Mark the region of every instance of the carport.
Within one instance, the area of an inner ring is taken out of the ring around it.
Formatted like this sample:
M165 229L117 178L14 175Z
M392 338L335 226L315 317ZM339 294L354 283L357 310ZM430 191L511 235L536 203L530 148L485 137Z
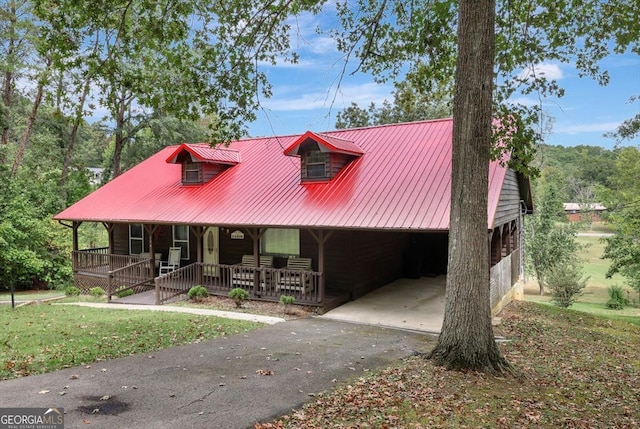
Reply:
M323 318L377 326L424 332L439 333L443 322L445 297L446 275L434 277L422 277L418 279L401 278L385 286L375 290L355 300L342 305L320 316Z

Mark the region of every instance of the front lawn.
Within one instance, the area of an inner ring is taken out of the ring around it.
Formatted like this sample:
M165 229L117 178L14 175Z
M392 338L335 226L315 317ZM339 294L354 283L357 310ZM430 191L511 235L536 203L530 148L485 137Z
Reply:
M262 324L214 317L175 313L116 309L101 309L53 304L23 306L12 310L10 306L0 306L0 380L47 372L67 367L88 364L100 360L116 358L205 340L221 336L234 334L258 328Z
M640 327L580 312L526 302L513 302L502 312L502 324L496 328L496 333L511 340L500 345L501 350L514 367L517 375L500 377L480 373L447 371L420 357L412 357L377 373L355 379L331 391L319 395L310 404L268 423L257 424L256 429L291 428L505 428L640 428Z

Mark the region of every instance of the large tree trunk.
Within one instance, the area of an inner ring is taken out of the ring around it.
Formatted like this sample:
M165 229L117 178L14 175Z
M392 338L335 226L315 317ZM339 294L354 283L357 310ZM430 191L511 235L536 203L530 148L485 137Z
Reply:
M63 163L60 184L60 195L66 202L67 194L66 186L71 160L77 139L78 131L80 126L83 121L83 113L84 107L90 88L90 80L87 79L83 87L82 93L76 109L76 112L68 146Z
M114 143L113 166L113 178L117 177L122 173L121 166L121 158L125 140L125 134L124 129L126 122L127 97L124 90L116 102L117 109L116 122L116 126L114 136L115 141Z
M458 31L458 55L455 82L453 138L451 211L449 241L449 255L445 302L445 313L442 331L436 346L429 356L437 364L445 366L449 369L466 369L493 372L502 372L509 369L510 365L502 356L495 341L491 322L489 244L487 206L488 202L488 173L492 127L492 92L495 43L495 0L461 0L459 4Z
M49 68L52 63L52 58L47 60L46 66L39 81L35 98L34 99L31 111L29 116L15 156L11 172L11 176L15 175L20 167L27 147L30 141L31 134L33 130L33 126L37 117L37 114L43 98L44 92L44 87L46 83L46 76L49 72Z
M2 111L2 118L0 118L1 129L0 138L0 143L4 148L4 150L0 149L0 166L4 163L5 159L4 158L9 139L10 123L10 111L12 103L13 85L13 73L10 66L7 68L4 74L2 93L3 108ZM16 14L16 6L14 2L10 2L10 6L9 15L10 25L6 32L9 34L13 34L16 24L17 19ZM7 42L8 46L6 54L6 59L11 62L13 60L15 41L12 35Z

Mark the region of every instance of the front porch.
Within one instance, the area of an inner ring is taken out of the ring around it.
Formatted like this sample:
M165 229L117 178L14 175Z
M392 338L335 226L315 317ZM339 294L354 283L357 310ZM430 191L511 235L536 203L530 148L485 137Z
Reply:
M157 277L156 261L144 256L109 254L107 248L73 251L73 265L75 286L85 293L94 287L100 287L105 291L108 303L119 293L132 290L134 294L154 290L154 302L148 303L158 305L177 299L184 298L191 287L202 284L210 294L227 297L230 290L238 287L248 291L249 299L278 302L282 295L294 296L296 304L320 307L324 311L335 307L350 299L347 295L329 294L325 292L323 273L309 270L296 270L285 268L249 267L238 264L211 264L196 262ZM300 278L305 278L302 284Z

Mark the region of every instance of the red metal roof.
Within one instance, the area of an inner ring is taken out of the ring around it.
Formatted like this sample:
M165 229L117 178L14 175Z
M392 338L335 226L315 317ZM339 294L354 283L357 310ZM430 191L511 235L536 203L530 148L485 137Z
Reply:
M211 162L229 165L234 165L240 163L240 153L236 150L215 147L213 148L207 144L189 144L183 143L170 155L166 162L171 163L176 163L179 154L185 151L189 153L196 160L204 162Z
M166 163L186 145L167 147L55 216L59 220L215 225L346 228L392 230L448 230L450 202L452 119L447 119L327 132L322 134L324 141L334 145L337 140L352 142L365 153L347 164L330 182L300 183L300 159L283 155L283 148L289 148L306 135L255 138L234 142L227 148L242 155L242 162L229 168L201 186L181 186L181 165ZM492 225L506 172L506 168L493 161L490 166L488 216ZM202 145L187 145L193 149Z
M301 136L283 151L285 155L298 155L298 151L300 146L307 141L311 140L325 147L330 151L335 152L358 156L362 155L364 153L360 147L352 141L346 140L332 135L315 133L308 131Z

